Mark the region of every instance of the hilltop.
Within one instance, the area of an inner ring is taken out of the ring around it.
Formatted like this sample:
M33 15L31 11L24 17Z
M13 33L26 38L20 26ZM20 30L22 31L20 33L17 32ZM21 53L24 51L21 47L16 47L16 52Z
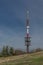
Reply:
M10 64L13 65L43 65L43 51L39 52L38 52L30 54L26 54L15 56L3 58L0 58L0 64L3 65L7 65L5 64L10 65Z

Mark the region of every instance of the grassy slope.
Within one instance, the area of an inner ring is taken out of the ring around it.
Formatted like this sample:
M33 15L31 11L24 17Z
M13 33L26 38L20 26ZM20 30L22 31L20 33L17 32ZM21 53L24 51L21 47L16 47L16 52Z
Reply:
M0 63L0 65L43 65L43 52L37 52L39 53L28 54L17 56L15 56L7 58L2 58L4 59L4 63ZM8 61L8 59L9 59L9 60Z

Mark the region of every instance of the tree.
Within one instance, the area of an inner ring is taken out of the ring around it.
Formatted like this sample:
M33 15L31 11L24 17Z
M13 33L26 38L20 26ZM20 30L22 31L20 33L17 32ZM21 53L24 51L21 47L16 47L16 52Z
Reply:
M10 47L9 51L10 55L14 55L15 54L14 49L13 47Z
M9 49L7 45L6 48L6 55L9 56Z
M8 50L9 50L8 46L3 46L2 51L2 56L9 56L9 54Z
M3 46L2 51L2 56L6 56L6 50L5 46Z

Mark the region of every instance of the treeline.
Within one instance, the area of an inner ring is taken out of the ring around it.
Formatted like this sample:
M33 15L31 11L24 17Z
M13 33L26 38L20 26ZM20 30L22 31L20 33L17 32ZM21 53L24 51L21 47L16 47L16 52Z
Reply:
M43 51L43 49L39 48L37 48L32 50L29 52L32 53Z
M16 49L16 50L12 47L7 46L3 46L3 47L0 53L0 57L4 57L17 55L25 54L26 52L19 49ZM32 53L43 51L43 49L39 48L35 49L34 49L29 52Z
M4 57L16 55L22 54L26 53L24 51L16 49L16 50L12 47L7 46L3 46L3 47L0 53L0 57Z

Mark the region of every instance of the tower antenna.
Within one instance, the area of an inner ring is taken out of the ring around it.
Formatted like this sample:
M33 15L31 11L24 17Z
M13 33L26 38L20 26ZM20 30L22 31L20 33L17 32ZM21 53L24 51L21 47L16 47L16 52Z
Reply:
M25 40L25 44L27 51L28 54L29 52L29 48L31 40L30 41L30 37L31 39L29 31L30 27L29 22L29 11L27 11L26 16L26 35Z

